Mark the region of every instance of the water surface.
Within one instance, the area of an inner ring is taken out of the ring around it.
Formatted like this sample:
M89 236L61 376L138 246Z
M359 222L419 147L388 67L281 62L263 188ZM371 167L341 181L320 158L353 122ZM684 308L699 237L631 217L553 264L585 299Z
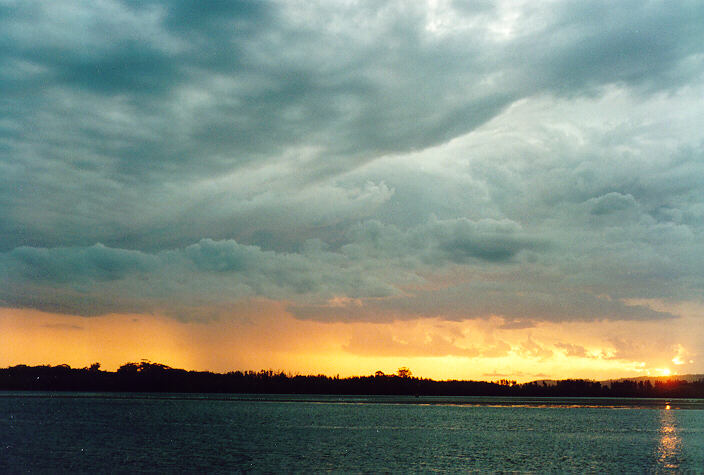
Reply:
M479 470L645 472L703 470L704 458L704 400L541 398L480 398L369 396L328 396L53 393L0 393L0 472L71 472L120 471L165 472L188 471L208 472L255 471L456 471Z

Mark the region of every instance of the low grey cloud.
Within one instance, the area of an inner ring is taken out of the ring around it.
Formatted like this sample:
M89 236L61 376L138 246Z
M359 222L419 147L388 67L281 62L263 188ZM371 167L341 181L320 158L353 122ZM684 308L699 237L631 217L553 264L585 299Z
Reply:
M294 316L325 321L385 320L435 316L454 320L502 316L508 327L529 326L536 320L671 319L673 314L630 303L637 299L700 300L704 286L704 162L703 147L704 10L699 2L475 2L215 2L205 6L179 1L143 2L108 0L101 2L0 2L0 303L80 315L161 311L186 319L223 312L235 301L255 297L286 300Z
M387 225L375 220L366 221L351 227L349 231L351 242L342 246L341 251L345 254L354 256L375 257L395 256L400 258L407 257L415 257L423 261L462 263L471 261L506 262L512 260L520 251L540 248L548 245L540 238L526 235L517 223L509 220L499 220L486 219L475 221L464 218L446 220L431 219L429 223L403 230L393 225Z
M611 192L597 198L593 198L587 201L592 205L591 209L591 213L595 215L603 215L621 212L637 207L637 204L632 195L628 194L624 195L617 192Z
M518 320L516 319L512 320L508 319L503 322L498 328L502 330L517 330L534 327L536 325L530 320Z
M146 311L159 307L179 313L178 308L199 303L218 306L238 298L260 297L308 302L324 301L337 296L352 298L379 298L398 294L405 283L421 280L417 272L427 269L441 268L456 262L466 262L467 256L446 251L445 235L460 236L465 240L482 242L492 236L506 236L501 242L502 249L510 243L515 254L526 244L512 223L478 222L461 221L437 221L405 231L372 220L348 231L350 242L336 250L327 249L320 240L308 241L302 250L296 253L271 251L229 240L204 239L187 247L150 253L111 248L100 244L85 248L39 248L21 247L0 255L0 278L4 285L0 298L6 305L38 307L37 301L43 301L42 309L65 313L96 314L124 311ZM483 249L473 257L479 261L496 261L494 254L485 255ZM70 305L76 299L75 308Z
M53 284L109 281L124 278L125 276L154 269L157 263L153 257L136 251L113 249L98 244L87 248L69 248L49 249L25 247L17 248L3 256L4 273L15 275L26 280L40 283L45 282Z
M320 304L316 305L294 304L288 309L299 318L326 321L332 320L347 321L361 320L379 322L395 319L406 319L436 317L452 320L460 320L498 316L518 320L547 321L643 320L659 320L676 318L672 313L654 310L642 305L632 305L625 302L595 295L589 292L576 291L564 286L552 288L546 282L527 287L524 282L510 283L473 282L469 284L453 285L447 288L419 291L409 294L369 300L362 306L353 304L341 305ZM520 325L524 329L530 325Z

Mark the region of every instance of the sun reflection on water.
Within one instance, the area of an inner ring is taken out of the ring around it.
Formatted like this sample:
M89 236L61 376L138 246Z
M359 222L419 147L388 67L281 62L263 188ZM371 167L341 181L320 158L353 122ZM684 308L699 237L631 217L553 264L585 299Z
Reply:
M678 469L680 465L681 451L681 439L678 434L676 417L675 415L677 411L670 410L670 405L667 404L664 410L660 411L661 423L661 427L659 433L660 436L658 448L658 464L660 468L667 469Z

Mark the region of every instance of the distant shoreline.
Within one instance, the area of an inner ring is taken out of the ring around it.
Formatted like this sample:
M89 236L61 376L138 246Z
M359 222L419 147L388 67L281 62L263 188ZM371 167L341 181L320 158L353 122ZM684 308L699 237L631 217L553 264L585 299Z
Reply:
M513 396L436 396L304 394L213 393L116 392L60 391L0 391L0 399L50 399L55 401L66 400L98 400L168 402L172 401L218 403L260 403L362 405L409 405L432 406L451 406L471 408L485 407L498 408L548 408L571 409L605 409L704 410L704 398L681 398L673 397L663 398L613 397L535 397Z
M98 364L88 368L72 368L67 365L51 366L47 365L37 366L18 365L0 369L0 391L43 391L179 393L330 395L369 395L434 397L439 396L545 397L628 398L704 398L704 378L671 376L667 379L641 380L614 380L603 382L576 379L518 384L514 381L502 380L493 382L449 380L440 381L410 376L410 372L399 375L386 375L379 372L375 375L341 378L322 375L293 375L270 370L218 373L177 369L160 364L143 361L139 363L127 363L114 372L100 370Z

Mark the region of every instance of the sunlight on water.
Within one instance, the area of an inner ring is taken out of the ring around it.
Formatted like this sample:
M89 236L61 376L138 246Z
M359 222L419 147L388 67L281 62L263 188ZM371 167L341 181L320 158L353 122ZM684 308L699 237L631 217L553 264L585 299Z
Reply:
M632 400L628 400L560 399L455 398L418 399L413 397L259 395L47 393L18 394L0 393L0 473L57 473L102 473L118 471L128 473L228 473L250 471L261 473L376 472L406 473L436 471L459 472L517 471L539 473L656 473L669 472L700 473L704 463L704 400Z
M658 464L660 468L669 469L678 469L680 466L681 452L681 439L678 433L677 427L676 412L671 410L669 404L666 404L665 410L661 411L661 418L660 438L658 448Z

